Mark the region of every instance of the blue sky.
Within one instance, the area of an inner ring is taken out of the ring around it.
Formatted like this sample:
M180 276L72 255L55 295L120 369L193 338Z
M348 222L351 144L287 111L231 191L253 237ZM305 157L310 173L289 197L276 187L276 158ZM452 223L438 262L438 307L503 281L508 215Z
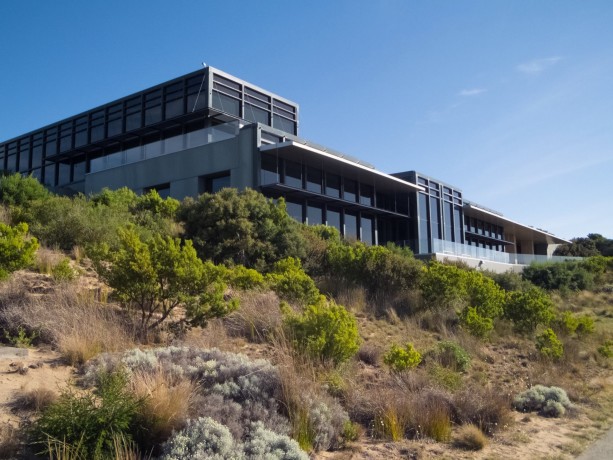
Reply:
M499 211L511 219L551 231L565 239L594 232L613 238L613 4L609 1L447 1L373 0L249 1L67 1L3 0L0 4L0 137L1 141L199 68L202 61L300 103L300 136L373 163L384 172L416 170L461 188L468 199Z

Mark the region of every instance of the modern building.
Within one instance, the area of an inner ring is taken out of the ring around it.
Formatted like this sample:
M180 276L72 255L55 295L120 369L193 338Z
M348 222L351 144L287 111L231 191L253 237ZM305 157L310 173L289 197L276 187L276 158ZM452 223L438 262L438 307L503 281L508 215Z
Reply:
M224 187L253 188L272 198L285 197L289 214L301 222L334 226L347 238L355 238L370 244L396 243L410 246L416 254L461 259L475 266L500 270L519 267L535 258L550 258L557 244L568 242L549 233L511 221L501 214L466 200L460 189L414 171L386 175L368 163L299 138L299 108L296 103L211 67L205 68L0 143L0 169L33 176L55 191L69 193L89 193L108 188L128 187L140 193L155 189L162 195L178 198L216 191Z

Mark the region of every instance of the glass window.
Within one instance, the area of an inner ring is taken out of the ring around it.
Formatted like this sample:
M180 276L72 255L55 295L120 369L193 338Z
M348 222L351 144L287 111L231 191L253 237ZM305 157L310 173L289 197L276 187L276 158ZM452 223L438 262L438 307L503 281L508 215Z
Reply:
M302 223L303 221L302 210L302 204L298 202L287 200L286 203L286 209L288 214L297 221Z
M287 133L296 134L296 123L276 114L273 114L273 127Z
M86 145L88 142L88 135L87 131L88 127L88 117L86 116L80 118L76 120L75 125L75 147Z
M454 220L453 224L454 228L454 242L461 243L463 238L462 237L461 213L461 208L458 206L454 206L453 213Z
M55 180L56 177L55 170L56 169L55 164L49 164L45 166L44 171L44 185L51 186L55 186L56 183Z
M431 227L432 233L431 231L432 238L441 239L440 228L440 199L430 197L430 219Z
M118 135L123 132L123 108L121 103L107 108L107 136L110 137Z
M45 135L46 139L45 152L45 156L48 157L55 155L57 152L57 128L54 127L46 130Z
M224 94L219 91L213 90L213 98L212 96L213 107L223 112L239 117L240 115L240 100L234 97Z
M360 203L367 206L373 206L373 187L369 185L364 184L360 184Z
M195 76L188 79L186 83L187 85L187 110L189 112L206 108L207 100L206 89L202 92L204 80L204 75L202 76Z
M362 215L360 220L361 226L361 241L368 245L373 245L373 220L371 217Z
M339 230L339 233L341 230L341 214L339 209L333 208L328 208L326 212L326 225L334 227Z
M357 198L357 185L356 181L345 179L344 182L344 193L343 198L348 201L355 202Z
M142 104L141 97L139 96L126 101L126 131L128 131L140 128L142 124Z
M19 147L19 171L24 172L30 169L29 159L30 151L30 142L27 138L25 139L21 139Z
M58 185L60 186L68 184L71 182L70 172L71 170L71 165L67 163L59 163L58 176Z
M70 150L72 147L72 135L73 133L72 122L61 124L60 129L60 151L62 152Z
M230 172L228 171L223 173L213 176L205 178L205 191L209 193L216 193L223 188L227 188L231 186L231 179Z
M339 175L334 174L330 173L326 173L325 177L326 181L325 190L326 195L337 198L340 198L341 186L341 179Z
M86 162L84 161L80 161L73 164L73 181L81 181L85 180L86 166Z
M105 117L105 113L102 109L101 111L95 112L91 114L91 125L90 136L91 142L95 142L104 139L105 135L104 130Z
M162 108L161 104L162 100L161 95L161 90L159 89L149 93L145 95L145 125L149 125L160 122L162 119Z
M249 121L262 123L263 124L270 125L269 115L268 111L251 104L245 102L244 109L244 118Z
M306 189L313 192L320 194L322 193L322 172L316 168L307 167L306 180Z
M261 185L274 184L279 183L279 178L277 158L271 155L262 154L261 161L261 175L260 179Z
M169 119L184 114L184 109L183 105L184 101L183 92L183 81L167 86L165 89L165 119Z
M453 212L452 207L453 207L452 203L445 202L443 203L444 217L444 239L448 241L453 241L453 227L452 216Z
M345 212L344 221L344 234L345 238L350 239L358 239L357 215L353 213Z
M286 160L285 163L285 174L284 183L289 186L297 188L302 188L302 166L298 163L292 161Z
M307 223L310 225L320 225L323 223L322 216L322 208L320 205L310 204L307 207Z
M17 154L7 155L7 170L10 172L16 172L17 170Z

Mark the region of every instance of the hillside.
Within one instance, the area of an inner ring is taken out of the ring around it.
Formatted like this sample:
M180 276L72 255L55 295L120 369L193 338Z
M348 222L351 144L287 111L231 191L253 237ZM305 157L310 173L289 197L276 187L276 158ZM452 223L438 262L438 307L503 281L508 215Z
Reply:
M252 191L225 190L181 203L150 193L139 197L129 190L105 191L96 196L67 198L49 194L30 178L0 178L0 199L4 205L0 227L0 325L7 358L0 357L3 384L0 393L0 458L28 458L34 451L51 458L291 458L461 458L572 458L610 426L613 400L613 259L597 255L578 261L532 265L521 275L487 273L456 264L416 260L407 248L370 246L341 239L333 228L299 226L285 212L283 202L275 203Z

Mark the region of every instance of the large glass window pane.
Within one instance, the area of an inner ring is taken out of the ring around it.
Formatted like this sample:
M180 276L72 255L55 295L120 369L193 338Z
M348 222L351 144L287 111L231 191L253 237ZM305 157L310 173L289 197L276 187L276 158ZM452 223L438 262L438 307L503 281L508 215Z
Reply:
M445 230L444 239L448 241L453 241L452 220L452 204L448 202L443 202L444 216L444 228Z
M418 238L419 244L418 253L429 253L429 236L428 231L429 229L427 211L428 213L428 197L422 193L418 193Z
M285 163L285 177L284 183L289 186L297 188L302 188L302 166L298 163L292 161L286 160Z
M371 217L362 215L360 220L361 226L361 241L369 245L373 245L373 220Z
M357 185L356 181L345 179L344 182L344 193L343 198L348 201L355 202L357 198Z
M240 100L222 93L218 91L214 90L212 99L213 103L213 107L223 112L236 116L240 116Z
M107 109L107 136L109 137L118 135L123 132L123 108L121 103L112 106Z
M160 122L162 119L161 90L156 90L145 95L145 125L149 125Z
M73 180L74 182L81 181L85 180L86 166L86 162L84 161L79 161L81 162L74 163L73 166Z
M88 128L88 120L87 116L80 118L76 120L75 125L75 147L86 145L88 142L88 136L87 132Z
M268 111L249 103L244 103L244 114L243 118L249 121L262 123L263 124L270 125L269 115Z
M333 208L328 208L326 212L326 225L334 227L340 232L341 230L341 215L340 210Z
M344 221L344 234L345 238L350 239L358 239L357 215L351 213L345 212Z
M165 97L165 119L169 119L183 114L184 112L183 101L184 103L183 92L183 82L179 82L168 86L165 89L166 94Z
M320 170L313 168L309 167L307 168L306 183L306 189L312 192L316 193L321 194L322 190L322 173Z
M302 223L303 221L302 208L303 208L301 203L292 201L287 199L286 204L286 209L288 214L297 221Z
M231 178L229 170L228 172L205 178L205 191L209 193L216 193L223 188L227 188L231 186Z
M45 166L44 171L44 185L49 186L55 186L56 182L55 181L56 177L55 170L55 164L49 164Z
M58 185L60 186L65 185L70 183L71 181L70 175L71 165L66 163L61 163L59 164L58 173Z
M30 155L30 143L29 139L23 139L20 141L19 152L19 171L24 172L30 169L29 153Z
M323 223L322 216L322 206L318 205L309 204L307 207L307 223L310 225L320 225Z
M72 126L72 122L68 122L61 125L60 130L60 151L63 152L72 149L72 132L73 134Z
M458 243L462 243L462 235L461 214L461 208L458 206L454 206L454 241Z
M295 122L289 120L276 114L273 114L273 127L282 131L292 134L296 134L296 126Z
M364 184L360 184L360 203L367 206L373 206L373 187L369 185Z
M261 185L274 184L279 183L279 179L278 166L277 158L271 155L262 154L261 161Z
M339 175L334 174L330 173L326 173L325 177L326 181L325 190L326 195L337 198L340 198L341 188L341 179Z
M18 155L14 154L12 155L8 155L7 160L7 170L10 172L16 172L17 164L17 156Z
M91 142L95 142L104 139L105 135L104 131L105 115L104 110L92 113L91 117L91 121L90 138Z
M436 198L430 197L430 220L432 232L432 238L441 239L440 230L440 199Z

